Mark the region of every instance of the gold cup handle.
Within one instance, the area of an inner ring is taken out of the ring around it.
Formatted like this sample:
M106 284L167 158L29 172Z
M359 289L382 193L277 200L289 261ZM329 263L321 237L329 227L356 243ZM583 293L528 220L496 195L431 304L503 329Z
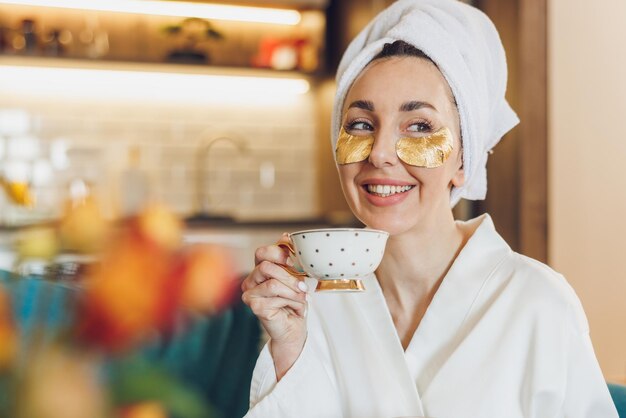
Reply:
M276 244L283 249L287 250L290 254L291 255L295 255L295 250L292 245L291 243L281 242Z
M282 264L277 264L289 273L297 277L309 277L305 272L300 271L295 268L288 265ZM291 256L295 256L295 250L291 243L280 242L276 244L276 245L283 249L288 251L289 257L293 262L294 258Z
M296 277L301 278L305 278L309 276L304 272L299 271L290 266L282 264L277 264L282 268L288 273Z

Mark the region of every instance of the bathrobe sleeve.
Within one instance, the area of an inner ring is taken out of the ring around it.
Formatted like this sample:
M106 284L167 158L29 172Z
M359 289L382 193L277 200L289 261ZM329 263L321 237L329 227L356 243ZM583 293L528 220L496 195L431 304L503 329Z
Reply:
M261 352L254 370L251 384L250 401L250 409L245 417L249 418L314 417L318 418L343 416L339 395L327 345L318 339L314 338L309 330L309 336L298 359L278 383L277 383L273 360L269 348L269 341Z
M572 336L569 346L568 367L568 373L563 411L566 418L618 418L618 414L595 356L591 341L588 332L583 331Z

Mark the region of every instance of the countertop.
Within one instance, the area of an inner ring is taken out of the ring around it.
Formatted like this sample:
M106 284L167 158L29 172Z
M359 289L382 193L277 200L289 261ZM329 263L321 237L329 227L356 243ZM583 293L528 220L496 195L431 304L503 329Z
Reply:
M254 253L257 247L268 245L277 241L283 232L291 232L309 229L340 227L363 227L358 222L333 222L325 217L283 220L238 220L226 217L199 215L184 219L185 227L183 234L183 241L187 244L213 244L223 246L231 250L235 262L240 273L244 274L254 268ZM0 226L0 268L10 269L16 259L12 247L14 238L24 226Z
M347 227L353 227L358 228L364 226L357 221L335 222L325 217L282 220L239 220L228 217L218 217L203 215L195 215L185 219L186 227L191 229L200 228L212 228L257 229L278 229L282 228L289 232L297 229Z

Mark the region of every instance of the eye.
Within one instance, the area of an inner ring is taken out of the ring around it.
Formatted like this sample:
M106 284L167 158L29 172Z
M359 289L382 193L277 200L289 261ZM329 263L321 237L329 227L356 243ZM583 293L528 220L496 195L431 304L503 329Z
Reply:
M373 131L373 127L368 122L362 121L352 121L354 122L350 122L347 126L348 131Z
M430 123L428 122L423 121L419 122L416 122L411 124L406 130L410 132L427 133L432 131L432 127Z

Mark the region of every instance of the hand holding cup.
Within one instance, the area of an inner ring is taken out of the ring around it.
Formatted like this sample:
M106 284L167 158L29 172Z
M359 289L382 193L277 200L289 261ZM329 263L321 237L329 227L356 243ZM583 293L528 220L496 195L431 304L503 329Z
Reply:
M307 307L306 294L307 286L295 272L290 273L289 268L293 264L289 257L289 252L286 246L291 245L288 235L284 234L277 244L258 248L255 254L255 267L243 282L241 287L243 292L242 299L251 309L258 318L270 337L270 348L274 362L278 380L286 373L301 353L306 337L306 322L305 318Z

